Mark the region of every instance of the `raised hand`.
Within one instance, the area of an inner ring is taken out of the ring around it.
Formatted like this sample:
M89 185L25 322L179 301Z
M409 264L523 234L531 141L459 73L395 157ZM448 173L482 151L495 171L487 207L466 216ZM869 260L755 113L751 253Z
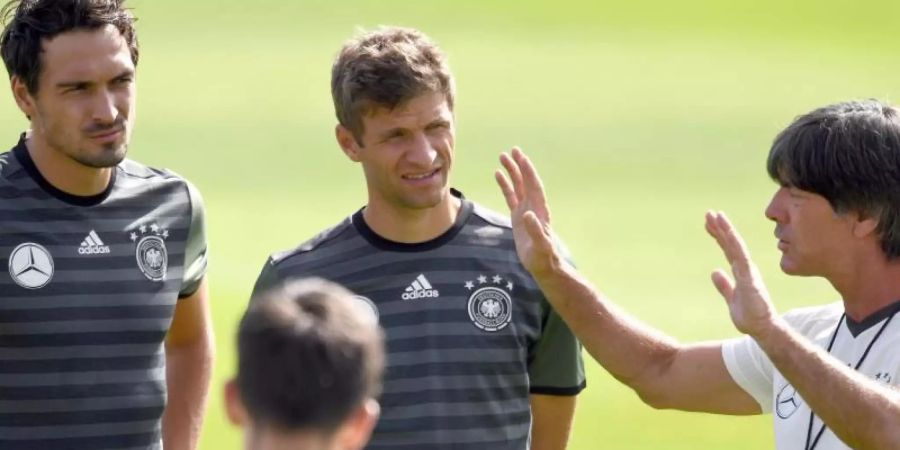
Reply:
M727 303L732 321L739 331L755 337L766 330L777 318L767 290L757 267L750 258L749 252L743 240L723 212L711 212L706 213L706 230L718 243L731 267L734 281L720 268L712 273L712 281Z
M527 270L536 277L556 269L563 260L555 248L550 227L550 214L541 180L534 166L526 155L519 148L513 148L510 154L502 153L499 160L508 174L504 174L500 169L495 172L495 178L502 191L510 211L516 248L520 260Z

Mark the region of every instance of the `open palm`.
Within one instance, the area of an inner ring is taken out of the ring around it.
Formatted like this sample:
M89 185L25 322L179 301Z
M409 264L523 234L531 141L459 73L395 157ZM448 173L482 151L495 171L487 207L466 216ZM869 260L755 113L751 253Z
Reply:
M708 212L706 216L706 230L716 241L730 265L734 280L733 282L721 268L712 273L712 281L727 303L732 321L739 331L754 336L772 322L775 316L775 312L758 268L750 258L749 252L742 238L724 214L720 212Z
M502 191L510 211L516 248L520 260L527 270L536 275L552 270L560 264L561 259L555 249L550 228L550 214L541 180L534 166L526 155L519 148L514 148L510 154L504 153L500 156L501 163L506 170L506 174L499 170L495 172L495 177Z

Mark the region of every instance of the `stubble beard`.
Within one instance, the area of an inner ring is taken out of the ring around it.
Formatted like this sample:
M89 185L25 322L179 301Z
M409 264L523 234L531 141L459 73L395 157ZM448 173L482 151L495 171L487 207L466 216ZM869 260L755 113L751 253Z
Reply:
M118 144L116 143L104 144L101 151L93 156L90 152L76 152L70 156L78 163L88 167L100 169L114 167L123 161L127 153L128 144L123 142Z

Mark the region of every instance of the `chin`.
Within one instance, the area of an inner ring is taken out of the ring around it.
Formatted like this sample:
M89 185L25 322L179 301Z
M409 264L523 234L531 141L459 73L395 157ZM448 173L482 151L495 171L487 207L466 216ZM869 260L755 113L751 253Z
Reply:
M428 209L436 207L440 205L446 197L447 193L445 189L442 189L441 191L427 195L409 196L402 201L407 208L414 209Z
M798 265L792 261L789 260L783 257L780 263L780 267L785 274L793 276L814 276L818 275L818 274Z
M121 144L116 146L103 146L98 152L91 154L85 154L77 155L74 159L81 164L88 167L97 168L106 168L115 167L124 160L127 153L127 145Z

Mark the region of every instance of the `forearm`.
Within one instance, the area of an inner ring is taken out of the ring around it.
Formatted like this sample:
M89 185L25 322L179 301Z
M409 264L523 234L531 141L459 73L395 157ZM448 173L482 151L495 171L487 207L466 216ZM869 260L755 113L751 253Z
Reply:
M818 417L826 424L830 430L849 446L856 449L900 449L900 393L893 389L883 386L846 366L790 329L784 321L777 320L772 326L754 337L778 370L796 389Z
M211 335L186 345L173 346L168 344L166 349L168 401L163 417L163 441L166 450L195 450L197 446L203 420L213 360L213 345Z
M542 291L556 311L580 340L589 354L617 379L636 390L642 395L654 389L652 385L667 368L678 351L679 345L675 340L643 324L608 301L584 278L570 266L564 263L551 271L534 275Z
M532 424L532 433L531 450L566 450L575 412L576 396L557 396L532 394L530 398L533 419Z

